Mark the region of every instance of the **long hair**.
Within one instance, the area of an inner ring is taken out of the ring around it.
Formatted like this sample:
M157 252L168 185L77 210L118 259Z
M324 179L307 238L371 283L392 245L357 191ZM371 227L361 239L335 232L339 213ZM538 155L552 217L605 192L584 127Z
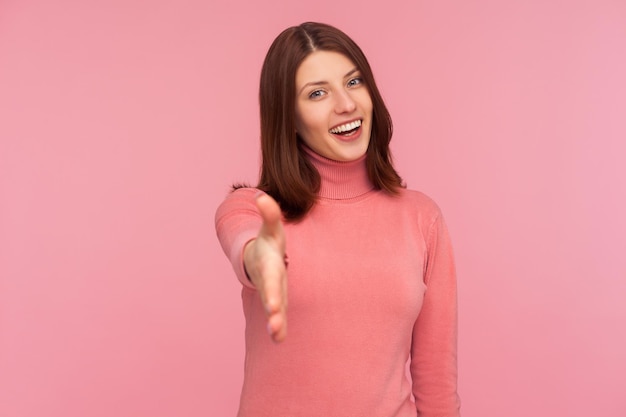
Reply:
M278 202L286 219L292 221L301 220L315 204L320 185L320 176L316 169L307 158L302 147L302 141L296 132L295 83L296 72L304 59L313 52L318 50L338 52L350 59L359 70L370 95L373 104L372 129L366 159L368 176L376 188L396 195L403 186L402 180L393 167L389 145L392 135L392 123L390 115L375 83L372 71L364 54L355 42L338 29L326 24L308 22L284 30L272 43L265 58L261 73L259 96L260 108L262 161L258 188L266 192Z

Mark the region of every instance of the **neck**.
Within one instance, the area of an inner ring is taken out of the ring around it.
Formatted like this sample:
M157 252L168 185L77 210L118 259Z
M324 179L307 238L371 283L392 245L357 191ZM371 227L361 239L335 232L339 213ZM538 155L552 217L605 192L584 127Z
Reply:
M364 194L375 188L368 176L366 164L366 154L356 160L345 162L332 160L324 157L316 153L307 146L302 146L309 160L319 172L321 179L321 184L318 196L322 198L338 200L354 198Z

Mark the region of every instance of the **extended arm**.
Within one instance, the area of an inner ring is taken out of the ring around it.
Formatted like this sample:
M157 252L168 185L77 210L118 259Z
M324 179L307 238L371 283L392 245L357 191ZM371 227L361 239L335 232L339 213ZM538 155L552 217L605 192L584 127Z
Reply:
M276 342L284 340L286 336L287 283L285 256L285 238L279 205L269 196L263 193L255 198L249 195L253 190L241 190L232 195L218 208L216 215L216 231L224 251L229 258L238 277L242 284L258 290L268 318L268 332Z

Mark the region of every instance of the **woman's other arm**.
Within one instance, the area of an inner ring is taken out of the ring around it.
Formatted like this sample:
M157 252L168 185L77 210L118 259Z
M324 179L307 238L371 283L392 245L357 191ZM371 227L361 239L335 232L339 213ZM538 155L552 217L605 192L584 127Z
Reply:
M460 401L457 392L457 292L455 268L451 243L446 226L438 209L436 215L427 231L427 253L424 277L424 281L427 287L421 311L414 327L410 368L413 381L413 391L416 402L419 417L459 417Z

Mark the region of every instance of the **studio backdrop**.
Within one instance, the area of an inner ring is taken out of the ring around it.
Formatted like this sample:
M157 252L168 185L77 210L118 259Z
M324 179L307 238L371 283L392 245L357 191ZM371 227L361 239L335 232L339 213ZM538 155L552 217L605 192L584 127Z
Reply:
M240 286L214 235L214 212L234 182L256 183L259 166L258 80L262 61L271 41L285 28L308 20L334 24L355 39L367 55L394 122L392 149L396 166L410 188L421 190L438 202L448 223L456 254L459 290L459 389L464 417L620 417L626 415L626 343L624 330L626 323L626 2L615 0L336 1L115 0L4 0L0 2L0 415L4 417L219 417L236 415L243 373L244 349Z

